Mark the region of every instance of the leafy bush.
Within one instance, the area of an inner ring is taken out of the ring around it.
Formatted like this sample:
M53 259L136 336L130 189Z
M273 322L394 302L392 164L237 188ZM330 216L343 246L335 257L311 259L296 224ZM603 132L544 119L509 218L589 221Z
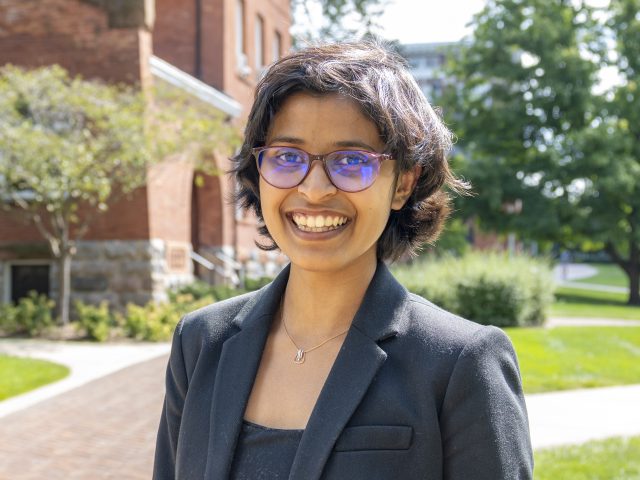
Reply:
M171 338L174 328L182 316L189 312L215 302L212 296L206 296L196 300L192 296L187 294L175 295L173 302L167 303L160 303L150 302L143 306L132 304L127 305L126 312L122 322L125 335L138 340L157 341L167 340Z
M426 298L447 310L482 324L489 324L502 327L513 326L539 325L544 322L547 308L553 300L553 279L550 267L544 262L524 256L510 257L501 254L473 253L460 258L446 257L432 261L423 261L410 266L395 268L395 275L410 290Z
M178 296L183 295L190 295L194 300L198 300L204 297L213 296L213 291L211 285L201 280L197 280L193 282L182 286L177 289L169 294L170 301L175 302Z
M13 307L14 311L10 316L13 315L13 325L14 331L9 333L26 333L31 336L38 335L48 328L54 325L53 310L55 306L55 302L43 294L39 294L34 291L29 291L28 296L19 299L18 304Z
M76 326L79 330L84 331L89 338L101 342L106 340L110 337L112 328L117 326L117 320L111 313L109 309L108 302L104 301L98 306L85 304L77 300L74 304L78 317Z
M15 318L15 308L13 304L9 303L6 304L0 303L0 334L9 335L15 333L17 329Z
M263 287L269 283L274 279L270 277L264 276L256 279L250 278L245 278L245 289L248 291L254 291L259 289Z
M273 280L269 277L261 277L256 279L250 278L245 278L245 288L242 289L227 285L222 284L212 285L200 280L195 281L189 284L182 286L170 294L170 298L172 302L180 295L191 295L196 301L206 297L211 297L216 301L221 301L251 291L258 290Z

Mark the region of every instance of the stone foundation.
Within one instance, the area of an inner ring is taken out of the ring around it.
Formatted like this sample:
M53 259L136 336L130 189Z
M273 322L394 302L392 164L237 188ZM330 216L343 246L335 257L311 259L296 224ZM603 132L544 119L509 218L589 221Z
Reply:
M96 304L104 300L108 301L111 306L118 309L124 308L127 303L144 304L151 300L164 301L168 300L168 291L173 288L193 281L192 263L188 258L190 244L179 245L186 256L185 261L177 268L172 265L172 260L169 256L178 246L158 239L148 241L87 241L79 242L77 252L72 261L71 274L71 299ZM58 289L58 280L57 265L52 268L51 294L55 296Z

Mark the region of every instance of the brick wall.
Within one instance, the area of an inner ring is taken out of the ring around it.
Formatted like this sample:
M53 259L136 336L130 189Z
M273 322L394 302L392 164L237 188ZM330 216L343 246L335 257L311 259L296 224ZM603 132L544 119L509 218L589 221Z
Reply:
M236 0L199 0L201 6L201 57L201 80L217 89L222 91L241 103L245 107L238 124L244 122L252 103L255 85L261 73L255 63L255 28L257 16L260 15L264 22L263 39L264 60L267 65L273 61L273 51L276 32L280 34L281 41L280 54L286 53L291 47L289 32L291 22L289 0L244 0L244 42L249 71L248 75L243 75L239 68L239 63L236 53ZM154 53L192 75L196 75L196 42L197 30L196 5L198 0L156 0L156 21L154 31Z
M3 0L0 16L0 64L11 63L27 67L34 67L58 63L74 74L79 74L89 78L101 78L107 81L137 83L146 76L144 71L148 62L140 57L141 49L152 40L145 28L110 28L108 13L101 8L78 0Z
M195 54L196 24L195 20L196 12L196 0L156 0L156 19L153 32L153 50L156 55L187 73L195 76Z
M191 165L182 155L174 155L163 162L151 168L148 175L148 183L147 187L150 228L150 238L161 238L165 240L181 242L191 242L190 214L193 178L193 170Z

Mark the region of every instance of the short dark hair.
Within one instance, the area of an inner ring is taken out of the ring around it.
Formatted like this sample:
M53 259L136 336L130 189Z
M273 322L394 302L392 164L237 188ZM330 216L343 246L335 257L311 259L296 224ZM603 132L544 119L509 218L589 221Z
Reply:
M258 232L269 240L268 244L256 244L263 250L278 249L265 224L259 199L259 175L251 150L265 144L270 125L286 98L297 92L307 92L320 95L336 93L352 99L377 127L386 146L384 151L397 160L398 171L407 171L418 165L423 167L415 188L401 211L391 211L389 220L377 244L377 257L382 260L395 260L408 254L413 256L422 245L436 240L450 211L450 197L443 189L444 185L454 192L462 192L468 188L466 183L456 178L449 168L447 158L452 142L452 135L426 99L406 67L405 60L378 41L363 41L310 47L284 57L273 64L258 83L253 106L249 115L240 152L233 158L234 166L233 170L239 185L234 200L244 208L253 210L261 223Z

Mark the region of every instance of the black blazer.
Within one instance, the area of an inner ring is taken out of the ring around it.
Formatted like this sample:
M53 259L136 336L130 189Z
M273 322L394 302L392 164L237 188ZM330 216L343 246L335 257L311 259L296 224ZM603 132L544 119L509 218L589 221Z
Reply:
M290 472L289 480L338 479L342 480L405 479L532 479L533 464L527 416L516 357L506 334L494 327L484 327L453 315L409 292L396 281L384 264L380 263L316 403L305 430ZM166 394L156 445L153 479L227 480L245 409L273 317L285 288L289 271L288 266L272 283L258 291L205 307L182 318L175 332L166 376Z

